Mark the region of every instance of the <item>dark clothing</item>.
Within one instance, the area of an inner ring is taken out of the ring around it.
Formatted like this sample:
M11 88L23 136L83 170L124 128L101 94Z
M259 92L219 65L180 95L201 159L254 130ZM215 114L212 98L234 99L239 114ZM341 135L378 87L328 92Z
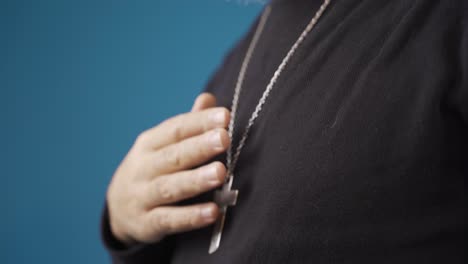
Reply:
M229 208L220 248L212 255L207 254L213 227L168 237L163 242L152 245L141 245L125 250L119 249L109 231L107 218L103 218L104 239L115 263L387 263L468 263L468 20L468 0L335 0L292 58L279 78L251 131L236 168L233 188L239 190L238 204ZM237 145L248 119L277 67L322 2L317 0L274 1L271 14L248 68L240 100L233 145ZM250 31L230 53L205 90L215 94L220 105L230 108L235 84L243 58L256 25ZM212 201L212 192L186 202ZM225 154L215 158L225 162Z

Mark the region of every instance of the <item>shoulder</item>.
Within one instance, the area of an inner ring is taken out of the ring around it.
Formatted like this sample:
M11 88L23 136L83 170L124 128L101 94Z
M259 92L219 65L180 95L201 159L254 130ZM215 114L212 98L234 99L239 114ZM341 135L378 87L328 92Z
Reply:
M260 15L258 15L244 35L236 42L233 45L226 53L220 64L210 78L204 89L204 92L208 92L214 94L218 98L218 102L223 102L223 99L231 98L233 93L233 87L225 87L226 83L231 83L236 80L229 80L236 78L242 62L244 56L248 48L249 43L253 37L255 29L259 21Z

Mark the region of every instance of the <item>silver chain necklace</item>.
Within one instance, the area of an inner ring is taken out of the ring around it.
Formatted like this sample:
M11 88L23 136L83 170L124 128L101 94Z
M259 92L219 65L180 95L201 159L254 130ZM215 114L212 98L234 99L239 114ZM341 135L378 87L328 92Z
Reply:
M221 190L216 191L214 200L220 208L221 215L216 222L213 233L209 249L209 254L214 253L219 247L228 205L233 207L237 202L238 190L231 190L234 177L233 173L241 151L248 137L249 132L264 104L278 78L299 46L314 27L332 0L324 0L319 9L285 56L272 77L257 104L252 114L244 131L234 154L232 145L228 148L227 155L227 168L228 176ZM229 125L229 134L232 143L234 131L234 123L238 106L239 97L247 68L258 41L263 31L264 27L271 12L271 6L267 6L264 11L249 46L241 66L234 93L231 110L231 117Z

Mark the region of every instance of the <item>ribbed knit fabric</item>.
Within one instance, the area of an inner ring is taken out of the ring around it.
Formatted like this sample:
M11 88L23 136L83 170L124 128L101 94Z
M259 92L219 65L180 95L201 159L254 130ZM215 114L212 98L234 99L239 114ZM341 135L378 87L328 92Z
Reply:
M104 241L115 263L224 263L361 263L468 263L468 0L334 0L315 28L306 38L279 78L251 131L236 168L233 188L239 190L238 205L229 209L220 248L212 255L207 254L213 226L169 237L160 243L149 245L142 244L130 249L122 249L110 233L106 209L102 221ZM240 99L233 145L237 145L243 129L268 82L284 56L321 4L319 0L279 0L272 3L272 13L250 62ZM251 29L229 54L205 90L215 94L220 105L230 108L237 75L255 26ZM183 203L213 200L212 192ZM225 162L225 155L219 155L216 159Z

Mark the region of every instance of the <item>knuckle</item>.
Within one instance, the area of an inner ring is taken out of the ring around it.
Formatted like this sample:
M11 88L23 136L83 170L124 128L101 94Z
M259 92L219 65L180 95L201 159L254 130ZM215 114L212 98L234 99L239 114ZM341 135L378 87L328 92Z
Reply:
M139 145L143 145L147 142L149 141L149 133L147 130L142 132L136 137L135 142L135 144Z
M170 218L169 214L165 213L161 214L159 214L156 221L157 223L158 231L164 233L170 233L174 231L174 225Z
M203 157L210 156L213 151L212 150L212 145L210 141L209 143L209 138L207 141L206 137L204 138L200 137L198 137L194 142L195 149L194 147L193 151L194 149L194 155L196 155L198 157ZM207 142L208 140L208 144Z
M140 225L136 225L132 228L134 229L133 231L135 235L133 236L138 240L143 241L147 241L148 239L148 232L147 227L146 225L138 224Z
M180 223L181 229L186 230L191 230L197 227L200 220L197 213L194 213L197 211L191 210L186 210L181 217L181 221Z
M182 160L180 155L176 148L167 148L169 149L165 149L162 151L162 155L166 161L169 166L177 168L181 166L182 164Z
M154 155L146 155L142 154L144 155L139 155L134 157L134 175L135 179L150 179L154 176L158 175L161 165L159 161L160 160L155 159Z
M162 219L161 218L161 214L157 212L156 211L159 209L155 209L155 212L153 212L150 217L149 221L149 225L151 228L153 233L159 233L162 231L163 227L164 224Z
M158 192L159 198L160 196L163 201L171 201L174 199L175 195L175 194L167 184L161 184L160 186L159 184Z
M182 160L180 156L180 155L177 154L179 153L175 153L172 158L171 161L171 165L172 163L173 167L180 167L182 164Z
M191 229L197 228L200 224L201 220L201 217L199 215L198 210L193 210L191 214L188 217L187 215L188 223L188 227Z
M198 177L194 177L186 178L186 175L183 175L177 183L178 184L176 189L175 190L175 196L178 200L181 199L186 198L197 192L193 191L196 189L198 184L197 185L196 178ZM191 176L193 175L189 175L187 176Z
M162 231L167 234L172 234L178 232L180 229L179 225L174 221L167 220L166 226L165 230Z
M187 195L187 196L200 194L201 193L204 191L205 191L207 183L206 184L206 179L203 172L202 172L198 174L200 176L196 177L192 177L191 182L190 180L190 185L187 186L185 192Z
M163 124L170 127L171 123L176 123L180 117L184 114L177 114L164 120L162 123Z
M182 121L177 121L179 122L175 122L171 129L171 134L175 141L180 141L184 138L183 127Z

